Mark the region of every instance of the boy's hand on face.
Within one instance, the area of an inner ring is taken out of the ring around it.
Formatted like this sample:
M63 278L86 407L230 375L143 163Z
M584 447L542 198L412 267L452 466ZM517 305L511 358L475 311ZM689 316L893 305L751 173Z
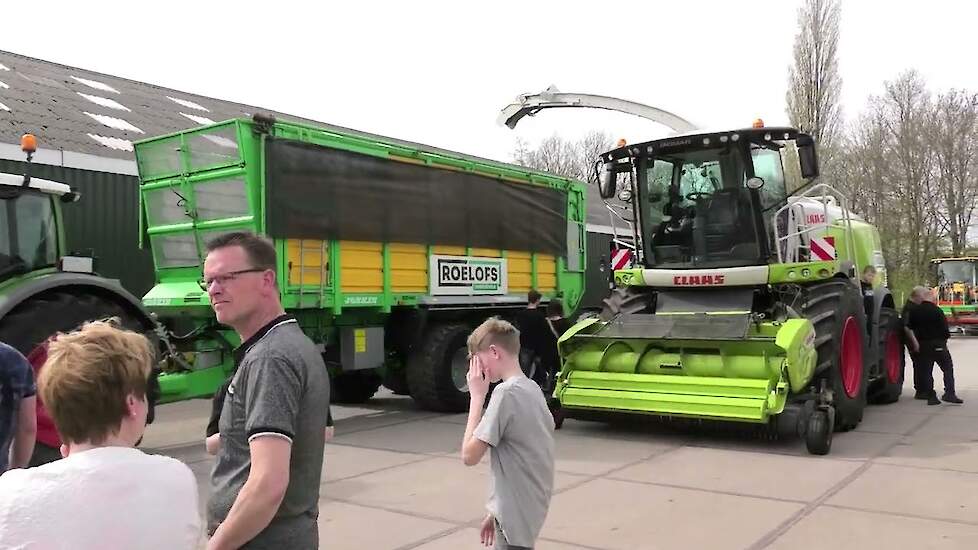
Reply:
M479 356L473 356L470 360L470 366L467 376L467 380L469 392L472 399L480 398L484 399L488 392L489 381Z

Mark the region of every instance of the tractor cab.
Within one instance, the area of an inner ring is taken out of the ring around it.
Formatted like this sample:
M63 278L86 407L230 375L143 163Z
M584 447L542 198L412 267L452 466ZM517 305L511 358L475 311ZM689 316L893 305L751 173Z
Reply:
M29 173L21 175L0 173L0 283L16 276L49 268L56 268L63 253L63 238L59 232L61 226L58 202L73 202L79 197L69 186L62 183L31 177ZM22 149L28 154L28 163L36 147L34 137L26 134L22 141Z
M763 128L759 120L755 128L711 133L698 133L624 146L602 155L601 192L605 199L615 195L620 173L629 174L624 179L633 187L644 265L651 268L680 269L748 266L768 263L775 245L774 214L787 203L789 194L800 186L796 177L790 184L785 172L786 158L798 159L802 178L813 178L818 172L813 140L792 128Z

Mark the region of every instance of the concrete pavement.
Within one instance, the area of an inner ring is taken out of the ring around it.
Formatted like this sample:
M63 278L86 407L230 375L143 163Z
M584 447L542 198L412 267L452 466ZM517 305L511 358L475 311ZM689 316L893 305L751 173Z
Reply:
M978 549L978 369L978 339L955 338L951 343L962 406L929 406L913 397L909 381L898 404L868 407L863 424L851 433L836 434L830 456L811 457L800 440L771 442L734 433L677 430L667 426L568 421L557 434L557 489L538 549L543 550L598 549L703 549L896 548ZM383 393L363 407L334 407L337 436L327 447L320 517L321 548L454 550L480 547L476 527L484 515L489 460L471 469L462 465L457 453L464 425L464 415L442 415L418 410L410 399ZM198 401L163 406L145 438L144 448L183 459L198 476L202 502L207 496L211 459L204 452L202 438L210 402ZM940 388L940 370L934 370Z

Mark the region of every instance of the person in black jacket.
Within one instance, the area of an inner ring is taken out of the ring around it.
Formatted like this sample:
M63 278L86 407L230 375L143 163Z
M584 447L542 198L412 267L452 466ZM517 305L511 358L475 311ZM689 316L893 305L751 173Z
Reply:
M933 301L931 289L919 286L914 288L911 294L911 300L915 305L909 311L907 327L912 330L918 344L919 355L917 365L919 372L919 382L923 385L917 390L927 393L928 405L939 405L935 390L932 371L935 361L944 373L944 393L942 400L949 403L960 404L964 402L956 396L953 369L953 362L947 346L950 334L945 314Z

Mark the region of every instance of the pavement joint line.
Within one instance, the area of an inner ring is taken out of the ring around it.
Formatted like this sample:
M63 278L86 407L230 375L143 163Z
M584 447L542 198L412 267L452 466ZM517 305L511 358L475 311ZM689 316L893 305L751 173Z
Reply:
M619 482L628 483L633 483L643 485L676 489L738 497L772 501L793 504L808 504L809 501L804 500L753 494L717 489L710 489L699 487L668 483L629 479L617 477L607 477L606 479Z
M469 528L469 525L455 525L457 526L434 533L416 541L412 542L396 547L395 550L410 550L422 546L431 542L434 542Z
M889 511L884 511L876 509L871 509L835 504L825 504L824 507L852 511L856 511L886 516L894 516L906 518L956 524L966 526L978 527L978 521L970 521L915 514L903 512Z
M436 417L436 413L429 415L425 415L417 418L400 420L393 421L388 424L384 424L376 426L371 426L339 432L336 437L340 437L351 434L356 434L410 423L425 420L430 420ZM335 427L338 428L344 420L350 420L348 419L338 419L335 423ZM349 418L362 418L360 417L354 416Z
M583 478L564 487L558 490L553 490L553 496L559 495L582 486L588 483L601 479L611 479L609 476L652 459L671 453L683 448L683 445L678 445L674 447L659 449L635 461L629 462L599 474L590 475L586 474L574 474L572 475L583 476Z
M539 537L538 540L541 541L551 542L560 544L569 545L578 548L589 550L613 550L606 547L599 547L581 544L579 543L545 537Z
M321 500L337 502L344 504L367 508L369 508L425 520L451 524L456 526L465 527L469 526L474 521L481 521L481 517L479 520L468 520L462 521L395 508L382 505L364 503L349 499L333 497L326 495Z
M431 460L437 457L423 455L419 455L421 458L407 462L388 466L369 471L351 475L345 477L323 481L321 484L321 488L330 484L346 481L358 478L362 476L370 475L379 473L405 466L413 465ZM328 472L328 464L326 467Z
M926 466L911 464L907 464L892 462L876 462L873 464L880 466L894 467L911 469L923 471L940 472L945 472L978 476L978 471L970 471L951 468L943 468ZM883 458L894 458L892 457L880 457Z
M876 459L886 455L902 442L898 440L883 448L876 454L868 459L855 470L831 487L824 493L770 531L749 547L748 550L762 550L768 547L792 528L810 515L820 506L850 485L876 464ZM907 432L906 436L912 435L931 420L930 414Z
M361 445L357 445L341 442L331 442L327 445L333 445L361 449L383 451L401 454L422 455L432 457L439 457L443 458L451 456L456 451L434 452L423 452L407 451L398 449L383 447Z

